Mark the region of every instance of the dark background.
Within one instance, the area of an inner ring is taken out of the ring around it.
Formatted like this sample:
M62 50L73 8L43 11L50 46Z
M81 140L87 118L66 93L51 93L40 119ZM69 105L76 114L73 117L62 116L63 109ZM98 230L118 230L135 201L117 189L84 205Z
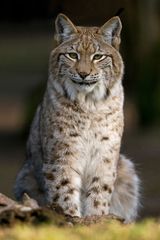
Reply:
M25 157L25 144L30 123L37 105L41 100L46 85L48 70L48 59L50 50L54 47L53 35L54 33L54 22L55 18L59 12L65 13L76 25L101 25L110 18L115 15L120 14L123 25L121 51L125 64L125 74L123 82L125 90L125 131L122 143L122 151L135 162L142 181L142 205L141 216L160 216L160 102L160 0L95 0L89 1L83 0L79 1L73 0L48 0L44 1L30 0L26 1L14 0L1 0L0 5L0 191L8 195L13 197L13 192L12 190L15 177Z

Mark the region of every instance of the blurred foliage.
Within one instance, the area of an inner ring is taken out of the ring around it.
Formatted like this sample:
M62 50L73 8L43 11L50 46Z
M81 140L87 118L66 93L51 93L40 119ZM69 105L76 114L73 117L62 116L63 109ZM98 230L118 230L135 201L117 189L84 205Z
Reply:
M133 99L136 104L137 109L139 118L139 123L141 127L149 126L158 125L160 121L160 73L159 69L160 59L160 31L159 27L160 17L160 1L156 0L152 1L148 0L135 1L131 0L132 1L125 1L126 5L126 14L125 18L123 22L122 43L122 48L124 56L126 69L125 78L125 88L127 88L127 93L129 97Z
M46 88L46 82L42 81L38 84L39 85L35 87L30 94L31 95L27 98L26 105L26 114L25 121L24 126L25 124L24 131L22 133L23 136L26 137L28 136L28 133L30 129L30 126L32 122L34 115L38 105L42 102L44 93Z
M149 125L157 123L157 125L160 120L160 71L158 63L160 56L160 43L156 45L152 51L147 57L143 59L143 63L139 66L137 66L138 73L137 76L136 88L135 92L136 100L139 112L140 120L141 125Z
M65 239L74 240L117 240L121 239L126 240L146 240L150 239L155 240L160 240L160 222L150 219L138 223L129 225L123 225L114 221L107 221L103 223L96 224L88 226L60 227L53 225L44 225L37 227L25 225L18 225L10 229L0 229L0 240L26 240L30 239L47 240L67 240Z
M82 0L78 2L71 0L50 0L37 2L37 0L23 3L19 0L14 3L10 0L1 2L0 9L1 15L0 19L3 23L2 35L0 39L0 50L1 54L0 63L0 78L5 80L3 84L6 89L19 89L19 94L26 88L28 79L33 79L34 83L29 85L33 87L25 90L30 99L26 102L27 106L27 119L28 123L33 116L35 108L42 99L42 94L45 89L44 85L39 83L43 77L42 69L46 69L48 55L51 45L49 42L51 38L50 32L53 38L54 24L54 19L59 12L66 14L75 24L84 25L102 25L106 20L115 15L118 10L124 8L120 16L123 24L122 39L122 55L124 59L125 65L124 87L129 99L133 99L136 104L139 117L139 122L141 126L149 126L160 123L160 74L159 70L160 58L160 30L159 26L160 18L160 0L112 0L112 2L104 0L96 0L88 1ZM3 34L6 25L9 26L6 39ZM24 77L23 88L18 88L22 85L20 76ZM11 75L16 87L10 84ZM11 21L13 25L7 25L7 21ZM19 24L19 29L15 27ZM38 80L39 76L41 73L40 80ZM27 35L28 34L27 38L22 38ZM18 35L14 34L18 31Z

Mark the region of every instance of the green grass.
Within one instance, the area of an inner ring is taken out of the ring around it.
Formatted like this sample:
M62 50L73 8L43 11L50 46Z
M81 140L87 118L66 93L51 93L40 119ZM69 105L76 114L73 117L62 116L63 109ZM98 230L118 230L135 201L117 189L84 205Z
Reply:
M102 223L95 224L88 226L75 226L71 227L67 226L63 227L58 227L54 225L48 224L50 225L41 225L36 227L27 225L17 225L11 228L0 229L0 239L3 240L62 240L99 240L114 240L118 239L127 240L160 240L160 222L152 219L143 221L139 223L134 224L124 225L112 220L108 220Z

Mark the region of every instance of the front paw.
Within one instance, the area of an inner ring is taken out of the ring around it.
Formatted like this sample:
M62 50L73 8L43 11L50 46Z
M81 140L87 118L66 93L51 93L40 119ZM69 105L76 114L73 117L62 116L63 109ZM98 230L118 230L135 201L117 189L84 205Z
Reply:
M79 210L77 205L76 204L68 203L69 204L64 206L64 210L63 211L66 216L77 217L81 217L81 215L80 210Z
M58 202L60 203L56 202L55 204L55 202L50 205L51 208L55 211L60 214L62 214L66 216L75 217L81 217L81 213L80 210L77 205L69 201L66 202L66 199L69 200L67 197L63 199L65 199L65 202Z

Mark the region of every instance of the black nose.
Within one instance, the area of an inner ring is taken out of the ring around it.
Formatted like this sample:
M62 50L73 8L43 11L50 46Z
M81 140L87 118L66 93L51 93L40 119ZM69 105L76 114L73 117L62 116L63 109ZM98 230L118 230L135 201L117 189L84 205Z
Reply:
M85 79L89 74L85 72L79 72L79 76L83 79Z

